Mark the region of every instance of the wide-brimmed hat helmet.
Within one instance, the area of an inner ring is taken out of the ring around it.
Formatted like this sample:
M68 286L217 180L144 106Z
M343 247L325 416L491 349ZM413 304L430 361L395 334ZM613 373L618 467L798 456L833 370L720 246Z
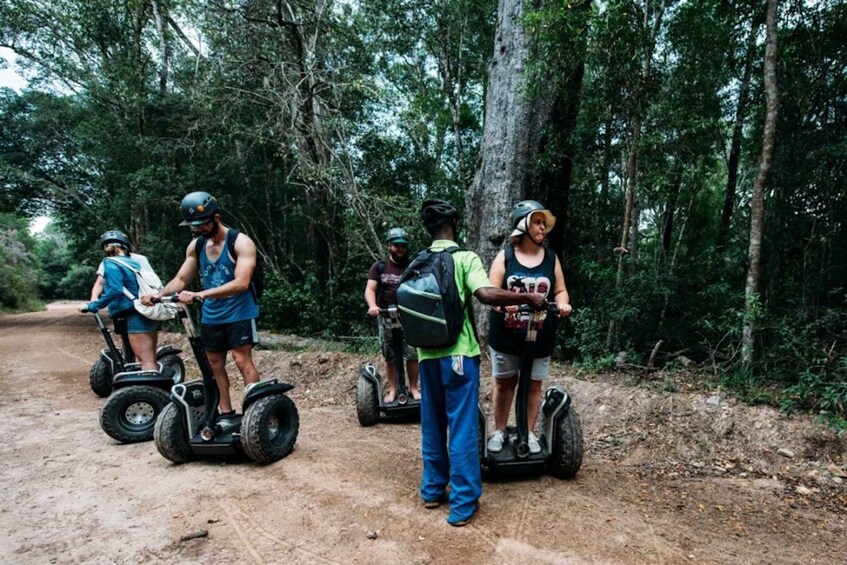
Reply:
M105 231L100 237L99 244L101 249L110 244L116 244L124 248L127 252L131 252L131 244L129 238L122 230L115 229Z
M408 237L406 232L403 228L395 227L390 229L389 229L386 235L385 242L391 244L408 244Z
M182 226L199 226L209 221L215 214L220 213L221 207L215 198L209 193L202 191L197 191L188 194L183 199L180 206L180 210L184 219L179 225Z
M544 215L546 227L548 232L555 226L556 220L555 216L539 202L534 200L525 200L516 204L513 208L510 214L510 222L512 230L510 237L518 237L528 232L530 220L531 216L536 213L540 213Z

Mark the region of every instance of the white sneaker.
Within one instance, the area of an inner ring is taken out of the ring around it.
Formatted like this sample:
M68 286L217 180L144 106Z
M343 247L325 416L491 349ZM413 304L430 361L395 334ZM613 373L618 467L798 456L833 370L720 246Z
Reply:
M496 430L489 438L487 444L487 449L489 452L496 453L501 451L503 446L504 438L505 440L504 433L500 430Z
M531 454L536 454L541 452L541 447L538 440L536 436L533 432L529 432L528 438L528 442L529 449Z

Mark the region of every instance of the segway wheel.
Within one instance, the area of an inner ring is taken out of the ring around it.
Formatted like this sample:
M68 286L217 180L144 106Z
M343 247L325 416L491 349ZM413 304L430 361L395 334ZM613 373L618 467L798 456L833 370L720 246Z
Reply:
M164 369L165 368L169 368L173 370L173 384L179 384L184 382L186 370L183 360L177 355L168 355L160 361Z
M171 402L165 406L155 424L153 436L154 442L160 454L167 459L175 463L184 463L193 460L193 455L188 440L185 417L183 412L175 403Z
M104 398L110 395L112 391L112 376L111 367L101 356L92 366L89 374L90 386L93 392L99 397Z
M568 412L559 422L557 426L552 456L548 464L550 473L554 476L561 479L569 479L575 477L581 466L583 457L583 436L579 417L572 406Z
M379 413L376 387L371 381L363 377L359 377L357 384L357 414L360 425L367 427L374 425L379 422Z
M100 423L103 430L112 438L122 443L132 443L152 440L156 419L168 403L168 394L159 388L146 386L132 386L116 390L104 403L100 413Z
M247 408L243 416L241 428L241 440L244 451L250 458L259 463L269 463L277 461L285 457L293 450L299 431L299 416L295 403L288 397L281 394L275 394L261 398Z

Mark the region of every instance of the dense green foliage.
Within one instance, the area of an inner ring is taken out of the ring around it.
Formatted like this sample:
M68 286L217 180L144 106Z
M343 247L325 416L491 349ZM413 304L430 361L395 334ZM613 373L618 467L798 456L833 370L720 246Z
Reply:
M463 207L482 138L487 68L494 43L497 4L490 0L362 0L358 2L142 0L30 0L0 4L0 44L12 48L27 68L31 87L19 93L0 90L0 211L26 218L49 212L56 227L34 244L4 219L2 254L4 308L21 308L39 285L42 297L86 297L99 254L93 243L105 228L123 227L165 278L178 268L190 235L178 227L178 202L184 193L201 188L217 195L225 208L224 220L253 236L271 273L263 306L262 325L304 334L349 335L364 331L362 293L367 267L383 252L382 233L393 224L408 227L418 248L427 242L415 213L422 198L444 195ZM762 81L764 1L713 0L653 2L560 0L535 4L523 20L534 47L525 70L531 95L554 109L533 164L533 183L527 196L543 199L560 219L550 241L562 258L576 314L563 328L565 356L593 366L610 364L618 351L627 350L630 364L678 364L684 357L710 368L752 399L777 400L786 409L815 409L845 416L845 287L847 260L847 4L837 1L782 0L779 18L778 59L779 107L776 152L767 188L761 283L758 299L755 367L740 369L739 355L750 226L749 194L758 166L765 110ZM634 225L619 269L622 218L633 129L638 129Z

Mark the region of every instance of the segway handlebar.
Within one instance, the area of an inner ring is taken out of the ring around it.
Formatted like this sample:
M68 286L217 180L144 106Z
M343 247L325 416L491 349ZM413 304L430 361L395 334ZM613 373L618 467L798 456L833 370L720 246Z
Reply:
M554 315L558 315L559 309L557 305L553 302L548 301L545 306L547 306L542 310L545 310L549 313ZM518 307L518 312L523 313L528 313L530 314L541 310L537 310L529 305L525 304Z
M180 303L179 294L175 293L167 296L155 297L151 297L151 302L156 303ZM201 297L194 297L194 303L201 303L205 300Z

